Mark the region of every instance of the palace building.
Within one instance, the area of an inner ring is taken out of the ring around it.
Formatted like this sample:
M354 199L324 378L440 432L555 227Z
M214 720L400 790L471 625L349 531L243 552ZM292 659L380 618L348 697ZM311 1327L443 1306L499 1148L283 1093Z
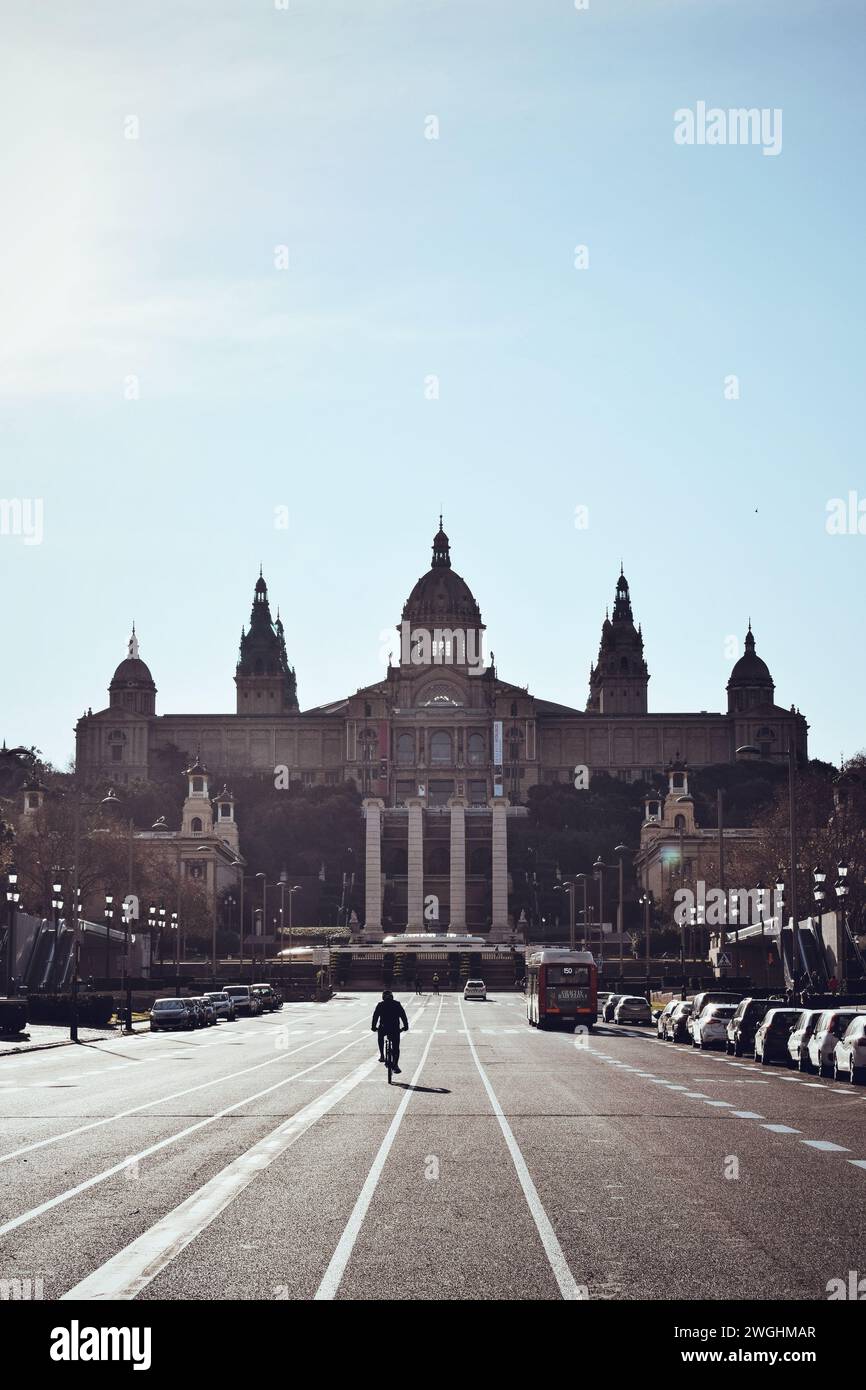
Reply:
M235 675L236 710L225 714L156 714L156 686L133 631L128 652L110 680L108 707L82 716L76 727L76 766L87 779L124 785L147 780L160 751L200 759L220 778L286 769L288 780L312 786L354 781L365 799L367 822L367 924L374 934L380 926L385 879L398 885L389 920L421 930L428 897L457 931L487 926L498 935L507 927L506 815L524 814L529 789L542 782L573 782L577 768L629 780L658 780L674 759L683 758L691 770L735 761L737 747L755 744L766 758L783 760L791 740L800 758L806 758L807 723L797 710L776 705L774 683L749 626L743 654L730 672L725 712L650 712L648 705L649 674L641 628L634 623L629 585L622 570L616 582L613 609L605 618L584 708L554 703L500 677L492 657L483 665L484 622L469 584L453 569L450 543L440 520L429 566L412 588L398 624L397 656L380 680L328 704L302 711L279 612L273 620L264 577L256 581L249 627L242 630Z

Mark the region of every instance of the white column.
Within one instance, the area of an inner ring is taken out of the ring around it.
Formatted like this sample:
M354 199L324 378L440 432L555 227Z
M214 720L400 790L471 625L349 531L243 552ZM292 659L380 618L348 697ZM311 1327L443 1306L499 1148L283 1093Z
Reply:
M508 878L507 855L507 797L494 797L489 802L492 812L492 922L490 936L492 940L504 940L508 938Z
M408 870L408 895L407 930L417 932L425 929L423 913L424 896L423 881L423 817L424 801L419 798L409 798L408 803L408 848L407 852Z
M365 820L365 934L379 940L382 936L382 896L381 843L383 800L370 798L363 801Z
M452 797L448 803L450 810L450 925L449 930L462 932L466 930L466 859L465 836L465 809L468 803L465 797Z

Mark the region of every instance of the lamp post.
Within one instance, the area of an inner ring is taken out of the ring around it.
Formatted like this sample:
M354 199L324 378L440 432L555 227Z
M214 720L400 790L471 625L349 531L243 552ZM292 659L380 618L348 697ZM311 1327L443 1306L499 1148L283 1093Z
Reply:
M5 991L7 997L12 997L13 983L17 994L17 982L14 975L16 948L16 916L20 899L17 870L11 866L7 873L7 883L6 896L8 915L8 923L6 949L6 982Z
M604 962L604 947L603 936L604 914L604 890L603 873L605 866L599 855L593 865L597 880L598 886L599 916L599 972L603 974Z
M798 833L795 791L796 769L796 750L789 734L789 743L786 752L788 768L789 867L790 879L790 908L792 932L792 957L791 964L792 988L795 1002L799 1002L797 998L801 963L798 916L799 910L797 872L797 849ZM737 756L742 754L760 756L760 751L755 745L744 745L736 749ZM784 957L782 945L784 921L780 921L779 946L784 968Z
M55 875L55 880L52 884L52 903L54 934L54 946L52 958L50 975L51 983L55 986L59 951L59 933L60 915L64 906L62 894L62 882L59 875Z
M848 940L853 944L862 971L863 961L858 948L851 935L847 907L847 901L850 890L847 880L848 870L848 865L840 861L837 865L837 872L838 876L834 889ZM844 981L840 980L839 984L842 989L847 982L848 972L848 943L846 940L844 963Z
M643 906L644 916L645 954L645 972L646 990L648 1001L650 1000L650 964L651 958L650 943L651 912L653 901L653 896L651 891L647 889L641 895L638 902Z
M619 939L619 954L620 976L623 972L623 897L624 893L623 880L623 856L629 852L628 847L621 843L614 848L614 853L617 857L618 865L618 894L617 917L617 927Z
M107 983L110 977L110 968L111 924L114 913L113 903L114 902L113 894L105 893L105 978Z
M590 930L588 923L588 881L589 877L586 873L581 872L574 875L575 882L581 881L583 901L583 946L587 949L591 949Z
M576 886L573 881L567 881L555 886L554 891L560 891L567 894L569 902L569 934L570 950L575 951L575 892Z
M293 958L292 954L293 944L293 902L294 894L300 890L301 885L295 885L288 889L289 901L289 984L291 989L292 983L292 964Z
M212 928L211 955L212 968L211 972L213 988L216 989L217 962L217 918L218 910L217 887L217 861L214 857L213 890ZM211 847L207 845L201 845L197 847L199 853L211 854ZM207 866L205 866L205 889L207 894Z
M170 928L174 934L175 944L175 986L176 996L179 996L179 973L180 951L180 936L181 938L179 913L175 910L170 913ZM164 919L165 909L161 908L161 922L160 931L162 931Z
M262 880L262 907L261 911L262 933L262 951L264 960L264 939L267 929L267 877L265 873L259 871L254 878ZM255 948L253 945L252 952L252 967L251 982L254 982L255 968Z

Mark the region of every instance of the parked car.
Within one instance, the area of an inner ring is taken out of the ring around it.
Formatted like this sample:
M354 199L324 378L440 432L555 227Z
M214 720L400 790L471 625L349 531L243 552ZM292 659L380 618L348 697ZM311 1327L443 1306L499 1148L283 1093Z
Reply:
M754 1042L755 1062L765 1065L778 1061L788 1062L788 1044L791 1032L800 1018L802 1011L795 1007L772 1007L767 1011L756 1030Z
M772 1006L785 1004L782 998L760 998L748 996L740 1001L727 1028L727 1036L726 1051L738 1057L753 1051L755 1033L766 1013Z
M817 1022L823 1011L819 1009L806 1009L801 1012L788 1038L788 1055L789 1063L801 1071L808 1070L810 1065L808 1059L808 1043Z
M699 1015L691 1014L691 1036L693 1046L702 1049L714 1046L724 1047L726 1039L726 1027L735 1010L734 1003L718 1003L710 1002L704 1007Z
M613 1021L618 1024L630 1024L649 1025L653 1022L650 1006L645 997L630 995L622 995L615 1008L613 1015Z
M617 1005L624 996L622 994L612 993L605 1002L602 1008L601 1013L602 1020L610 1023L613 1019L614 1012Z
M811 1066L822 1076L826 1075L832 1068L836 1046L843 1036L853 1019L865 1011L851 1007L824 1010L817 1022L808 1044L808 1055Z
M860 1014L853 1019L842 1037L838 1042L834 1051L833 1070L834 1077L838 1080L845 1076L854 1084L866 1079L866 1014Z
M261 982L252 986L253 993L261 1000L262 1012L273 1012L282 1009L283 1005L282 997L270 983Z
M658 1014L656 1021L657 1035L660 1039L666 1037L666 1024L670 1016L681 1001L671 999Z
M463 994L464 1000L474 999L479 1000L486 1001L486 986L483 980L479 979L468 979L465 984Z
M597 991L597 1007L599 1015L601 1016L605 1005L613 996L613 991Z
M688 1027L690 1036L693 1024L708 1003L714 1003L733 1004L735 1009L742 997L742 992L735 992L720 990L705 990L694 995L692 1000L693 1008Z
M687 1027L688 1021L693 1011L692 1001L677 1001L676 1005L666 1021L664 1037L674 1043L687 1042L689 1038Z
M259 1016L262 1012L262 1001L260 997L254 994L252 986L247 985L229 985L224 988L233 1003L237 1015L244 1014L248 1016Z
M189 1005L189 1000L174 997L155 999L150 1012L150 1030L154 1032L178 1028L185 1030L194 1029L197 1025L196 1013Z
M204 996L190 996L188 1002L195 1008L199 1026L204 1027L215 1025L217 1021L216 1013L213 1006L212 1002Z
M212 1002L218 1020L223 1018L229 1021L235 1021L236 1017L235 1008L231 998L226 991L210 991L204 997Z

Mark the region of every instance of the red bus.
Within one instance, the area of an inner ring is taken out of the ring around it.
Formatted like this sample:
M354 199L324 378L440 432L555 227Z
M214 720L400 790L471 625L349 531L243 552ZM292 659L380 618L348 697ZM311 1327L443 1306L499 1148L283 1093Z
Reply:
M552 1026L564 1026L573 1031L580 1025L592 1030L597 1020L597 994L598 970L592 952L557 949L541 949L528 956L526 970L527 1017L530 1024L542 1029Z

